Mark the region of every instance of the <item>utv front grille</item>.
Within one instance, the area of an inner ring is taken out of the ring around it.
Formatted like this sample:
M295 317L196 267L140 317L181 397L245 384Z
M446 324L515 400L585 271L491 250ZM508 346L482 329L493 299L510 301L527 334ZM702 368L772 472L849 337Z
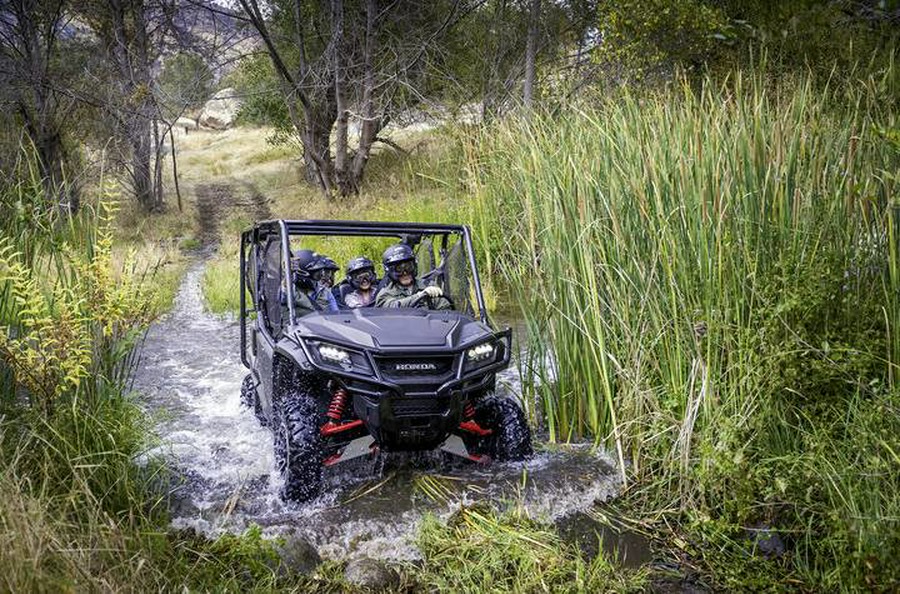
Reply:
M413 357L380 357L376 360L383 375L394 380L411 379L419 379L427 377L445 377L453 371L454 356Z
M392 400L392 411L395 417L410 417L432 415L441 415L446 413L449 408L449 398L430 397L432 398L400 398Z

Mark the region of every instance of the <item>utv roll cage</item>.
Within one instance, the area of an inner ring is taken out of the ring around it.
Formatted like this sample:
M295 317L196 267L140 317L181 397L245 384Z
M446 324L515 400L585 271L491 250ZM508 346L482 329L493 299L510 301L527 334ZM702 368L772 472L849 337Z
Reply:
M448 238L451 234L460 236L464 244L473 282L480 320L489 326L493 327L487 314L469 227L465 225L430 223L408 223L365 221L309 220L279 220L258 222L253 228L242 233L240 253L240 341L242 363L250 369L251 363L247 356L247 314L252 312L247 307L247 258L248 246L263 241L272 235L280 237L281 247L282 271L290 277L290 236L332 235L385 237L395 237L400 241L406 236L442 236L442 250L446 248ZM294 284L288 281L285 288L289 323L293 326L297 321L294 300ZM255 294L259 280L255 278L252 290Z

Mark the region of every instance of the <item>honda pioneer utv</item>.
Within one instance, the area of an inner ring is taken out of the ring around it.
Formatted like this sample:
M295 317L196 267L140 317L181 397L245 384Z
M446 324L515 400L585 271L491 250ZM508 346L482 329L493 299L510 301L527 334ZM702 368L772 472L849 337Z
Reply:
M487 315L468 227L459 225L332 221L275 221L262 222L242 234L240 257L241 280L240 307L241 359L250 372L242 385L242 401L253 410L260 422L273 431L276 465L283 478L283 498L299 501L309 500L320 492L324 467L379 451L441 450L475 461L524 459L531 454L531 435L524 413L516 400L494 393L495 374L508 366L511 352L511 330L495 330ZM294 300L301 289L295 282L294 252L326 242L333 246L341 237L372 250L371 258L398 241L414 249L418 278L426 285L439 287L453 308L439 311L428 307L360 308L299 314Z

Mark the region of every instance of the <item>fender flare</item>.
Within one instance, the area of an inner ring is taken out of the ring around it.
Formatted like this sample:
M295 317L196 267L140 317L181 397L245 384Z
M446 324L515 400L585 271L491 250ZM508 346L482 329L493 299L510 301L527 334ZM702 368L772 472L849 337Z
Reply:
M295 342L290 340L285 340L278 342L273 353L293 362L298 368L304 371L312 371L314 368L302 346Z

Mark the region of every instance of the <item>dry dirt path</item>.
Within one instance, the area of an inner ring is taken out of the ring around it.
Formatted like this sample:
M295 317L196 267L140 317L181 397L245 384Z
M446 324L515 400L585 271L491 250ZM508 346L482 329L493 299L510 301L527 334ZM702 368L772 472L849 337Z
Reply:
M267 199L253 185L237 182L222 181L213 183L198 185L195 190L197 207L196 212L197 237L202 247L207 247L217 245L220 239L220 225L230 211L238 210L249 214L253 220L265 220L271 218Z

